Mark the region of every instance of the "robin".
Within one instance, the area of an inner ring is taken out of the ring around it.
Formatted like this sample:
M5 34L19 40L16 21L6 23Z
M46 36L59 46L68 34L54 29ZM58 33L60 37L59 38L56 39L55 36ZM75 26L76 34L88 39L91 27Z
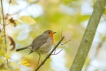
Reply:
M30 45L27 46L22 48L16 49L16 51L20 51L28 48L31 48L31 50L29 54L35 51L36 52L39 54L43 54L48 53L52 48L53 43L54 45L54 34L57 33L50 30L45 31L43 34L42 34L35 38Z

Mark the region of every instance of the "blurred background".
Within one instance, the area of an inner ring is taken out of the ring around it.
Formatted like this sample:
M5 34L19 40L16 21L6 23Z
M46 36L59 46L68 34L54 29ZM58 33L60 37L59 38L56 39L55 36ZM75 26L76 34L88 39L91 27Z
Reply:
M5 16L6 14L10 15L8 17L18 21L19 23L14 28L14 26L10 24L6 26L6 33L7 35L12 37L15 42L16 46L14 50L10 51L8 51L9 61L10 68L6 67L5 65L6 63L5 58L1 57L3 56L1 55L0 64L0 71L12 71L10 70L17 71L33 71L36 69L39 56L36 52L33 53L29 55L28 54L30 50L25 50L18 52L14 51L18 48L21 48L30 44L36 36L37 37L40 33L41 35L44 31L49 29L58 33L55 34L55 46L61 38L61 34L66 37L65 38L62 43L63 43L71 39L72 40L63 45L59 45L55 52L57 52L63 49L60 53L56 55L52 55L46 62L39 70L40 71L69 71L70 68L78 48L80 43L89 20L90 16L91 15L93 10L93 6L96 1L97 0L3 0L3 7ZM106 27L106 12L104 12L104 13L99 24L96 34L87 58L83 68L82 71L106 71ZM22 22L21 19L22 16L28 16L32 18L37 22L33 24ZM47 55L43 54L40 62L43 61L43 60ZM10 47L12 46L8 45L8 49L12 48ZM7 44L10 44L10 41L8 40ZM0 9L1 11L1 7ZM63 33L62 31L63 29Z

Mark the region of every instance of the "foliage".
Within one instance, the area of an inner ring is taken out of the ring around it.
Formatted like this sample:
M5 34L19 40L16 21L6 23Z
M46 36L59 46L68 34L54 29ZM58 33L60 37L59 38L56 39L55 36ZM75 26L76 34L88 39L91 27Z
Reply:
M62 43L63 43L71 39L71 41L63 45L59 45L59 48L56 49L56 53L57 51L62 49L64 50L57 55L51 56L51 58L41 67L39 71L68 71L73 60L77 50L83 34L84 34L86 24L89 19L91 12L86 12L90 10L89 9L84 12L83 11L84 4L86 4L86 6L84 9L89 5L87 5L88 3L92 10L92 5L94 5L95 0L90 1L88 0L2 0L3 2L3 10L2 10L2 6L0 6L1 15L0 16L0 57L1 57L0 62L0 71L24 71L32 71L36 69L37 68L38 58L38 54L34 53L28 56L29 50L25 50L21 52L18 52L14 51L18 48L20 48L26 46L32 42L35 37L39 35L46 30L48 30L49 29L57 32L55 36L55 45L61 39L62 35L65 36L65 37ZM42 59L40 62L46 57L45 53L43 56L42 54ZM5 14L2 14L2 11L5 11L3 13ZM3 17L2 15L4 15L4 18ZM4 24L3 21L3 19L4 20ZM105 16L105 11L104 14ZM4 29L5 27L5 31ZM63 32L62 30L63 28Z

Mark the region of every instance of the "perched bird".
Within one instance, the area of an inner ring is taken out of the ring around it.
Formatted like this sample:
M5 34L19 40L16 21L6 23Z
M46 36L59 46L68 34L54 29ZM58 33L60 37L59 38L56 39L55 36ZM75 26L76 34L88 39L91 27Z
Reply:
M22 48L16 49L16 51L20 51L28 48L31 48L31 50L29 54L35 51L36 52L40 55L40 54L44 54L50 52L51 48L52 50L52 46L54 43L54 34L57 33L50 30L46 30L45 32L34 39L31 44L27 46Z

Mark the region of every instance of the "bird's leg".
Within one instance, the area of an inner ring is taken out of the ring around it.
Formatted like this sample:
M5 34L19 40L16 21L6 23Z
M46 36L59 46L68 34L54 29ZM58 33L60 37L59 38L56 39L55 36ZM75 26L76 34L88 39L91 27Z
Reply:
M40 62L41 56L39 52L38 55L39 53L39 57L37 65L38 66Z
M56 55L60 53L63 49L62 48L59 52L55 53L56 51L56 49L52 55Z

